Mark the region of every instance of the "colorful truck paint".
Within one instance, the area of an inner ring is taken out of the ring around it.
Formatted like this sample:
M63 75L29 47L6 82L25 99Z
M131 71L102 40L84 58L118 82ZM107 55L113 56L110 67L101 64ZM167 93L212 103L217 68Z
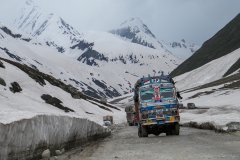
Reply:
M138 80L135 85L135 92L134 99L135 103L136 117L135 117L138 121L138 133L139 137L148 137L148 134L158 135L162 133L166 133L166 135L173 135L171 134L179 135L180 126L179 128L180 117L178 107L178 102L177 95L173 80L167 75L160 75L162 76L149 77L144 77Z

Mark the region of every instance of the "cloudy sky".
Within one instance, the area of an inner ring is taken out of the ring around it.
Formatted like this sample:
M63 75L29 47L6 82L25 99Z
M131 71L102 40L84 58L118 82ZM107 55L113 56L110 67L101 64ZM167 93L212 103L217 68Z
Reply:
M37 6L50 13L54 13L58 15L77 30L81 33L90 30L107 31L118 27L123 22L132 17L139 17L159 40L165 40L166 42L179 41L183 39L190 43L201 44L210 38L236 16L240 11L240 0L32 0ZM19 8L23 5L26 0L0 0L0 22L9 24L16 15Z

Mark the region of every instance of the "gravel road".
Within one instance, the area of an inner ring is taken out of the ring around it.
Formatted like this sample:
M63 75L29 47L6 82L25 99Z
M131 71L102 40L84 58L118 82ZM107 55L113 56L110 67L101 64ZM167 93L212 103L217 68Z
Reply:
M128 127L130 126L124 126L120 130L113 132L111 136L102 140L95 142L89 146L82 149L77 149L73 150L58 158L58 159L71 160L139 160L194 160L240 160L240 136L232 134L224 133L216 133L213 131L196 129L192 128L185 127L181 127L179 136L167 136L163 133L158 136L151 135L145 138L139 138L137 134L137 126Z

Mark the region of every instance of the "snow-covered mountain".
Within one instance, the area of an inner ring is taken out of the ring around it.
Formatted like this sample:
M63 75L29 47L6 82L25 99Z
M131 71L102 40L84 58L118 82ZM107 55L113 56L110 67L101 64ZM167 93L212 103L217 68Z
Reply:
M166 42L162 40L158 40L158 39L142 21L138 17L136 18L131 18L124 22L116 29L110 30L109 32L120 37L124 40L134 43L141 44L141 45L171 53L176 56L184 60L191 56L196 50L200 48L198 45L186 43L184 39L179 42L166 43Z
M104 63L120 61L125 64L132 63L139 65L151 65L147 60L141 60L137 57L144 59L145 56L153 59L157 58L155 61L162 59L162 64L167 64L166 67L162 67L157 70L164 70L166 73L181 63L182 61L166 52L162 50L152 50L147 48L140 45L133 44L129 42L124 41L113 35L105 32L100 32L90 31L81 35L74 29L70 25L65 23L61 18L57 16L52 13L47 13L32 3L31 0L28 0L24 6L21 10L19 17L15 19L14 26L26 33L36 37L50 46L52 45L56 47L58 51L63 53L68 56L76 59L91 66L103 66L106 64ZM165 61L167 56L169 60ZM160 55L153 56L158 53ZM150 63L154 64L154 60ZM156 71L156 69L150 69Z
M164 70L166 74L172 68L176 67L183 61L167 52L164 52L160 50L157 50L137 44L133 43L127 42L107 32L89 31L83 37L83 39L89 42L93 42L85 52L78 57L78 60L89 65L100 66L98 67L113 65L117 65L123 69L127 71L132 72L129 66L136 66L135 74L142 77L141 71L143 71L145 67L150 68L149 73L153 73L157 73ZM71 53L74 55L74 48ZM141 66L141 70L136 69ZM75 47L70 47L73 48Z
M20 12L13 22L13 26L26 33L44 41L47 45L57 49L59 51L58 52L67 54L69 49L69 46L73 43L79 41L81 34L71 26L64 21L63 19L56 15L52 13L49 13L43 10L34 4L31 0L27 0L25 4L21 9Z
M132 43L126 42L109 33L99 32L90 32L84 37L90 41L94 41L86 50L83 54L79 53L78 47L79 43L76 44L76 48L72 48L70 54L77 55L75 59L71 56L67 56L64 54L60 54L55 49L50 47L39 39L37 39L14 28L1 24L0 27L0 53L1 57L14 60L32 67L45 73L50 74L65 83L73 86L83 93L96 98L105 97L110 98L122 95L131 92L134 84L138 78L150 74L160 74L161 70L167 73L174 69L181 61L170 54Z

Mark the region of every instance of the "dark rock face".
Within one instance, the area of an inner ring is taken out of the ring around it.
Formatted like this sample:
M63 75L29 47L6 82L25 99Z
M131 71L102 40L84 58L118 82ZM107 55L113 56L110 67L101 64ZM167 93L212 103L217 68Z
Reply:
M5 67L1 61L0 62L0 66L1 68L5 68Z
M27 42L28 42L32 39L28 38L21 38L21 40L23 40Z
M6 27L1 27L3 28L0 28L2 30L7 34L13 37L14 38L19 38L23 35L18 34L14 34L10 31L12 30L10 30Z
M106 95L110 97L111 98L118 97L116 96L121 96L121 95L116 89L111 86L106 89L105 90Z
M92 81L98 86L104 89L108 88L107 87L105 84L98 80L94 78L92 78Z
M63 20L60 18L62 25L64 26L69 30L74 29L72 27Z
M96 91L96 90L85 83L83 82L80 82L83 84L88 87L86 88L89 90L84 90L81 92L92 97L97 98L95 99L99 99L102 98L98 95L98 91Z
M96 51L91 49L92 48L87 48L89 49L85 52L76 60L81 61L84 63L87 62L85 63L91 66L100 66L96 63L98 62L95 62L95 59L102 61L107 61L108 63L108 58L103 55L105 54L102 54Z
M83 86L80 82L72 78L69 78L69 80L75 82L75 84Z
M182 47L180 43L177 42L173 42L172 45L173 48L180 47L181 48ZM186 48L186 47L185 46L185 48Z
M9 87L10 91L12 91L14 93L23 91L22 90L20 86L17 82L14 82L12 83L11 84L12 87Z
M240 57L228 70L223 76L224 77L225 77L230 74L237 70L239 68L240 64Z
M87 48L91 47L95 44L93 43L88 43L83 40L81 41L77 44L69 48L74 49L77 47L79 48L77 49L83 50Z
M67 107L65 107L61 104L62 102L62 101L55 97L53 97L47 94L43 94L41 97L44 101L45 99L45 102L54 106L60 109L65 111L66 112L71 112L69 111L73 112L75 111Z
M119 56L109 60L113 62L115 61L119 61L118 60L122 62L124 64L126 64L128 60L130 63L135 63L133 64L139 63L139 59L136 58L136 55L132 55L134 54L132 53L128 55L127 55L124 57L123 55L119 55Z
M136 33L132 32L131 33L130 27L126 27L128 28L124 28L115 30L108 31L111 33L116 35L120 35L122 37L126 37L128 39L134 39L137 32L138 34L139 31L134 32Z
M12 58L20 62L21 60L22 62L22 58L16 55L9 52L8 49L4 48L1 48L0 46L0 49L4 50L5 52L6 53Z
M46 45L50 46L54 46L58 51L58 52L63 53L65 52L65 50L62 46L58 46L58 45L53 42L55 41L46 41L46 43L45 41Z
M31 68L38 70L38 69L35 65L31 64L30 63Z
M4 78L3 80L0 76L0 85L6 86L6 82L5 84Z
M155 49L153 45L150 43L146 42L140 38L136 37L136 35L139 31L140 33L139 29L136 29L133 31L132 32L130 27L125 27L127 28L118 29L109 31L110 33L121 36L122 37L124 37L128 39L132 39L131 42L134 43L140 44L144 46L151 47L149 48L153 48ZM145 27L145 33L150 35L155 38L155 37L147 27L148 26L144 25Z
M46 85L46 84L43 78L42 77L42 76L36 74L30 71L29 72L29 76L42 86L45 85Z

